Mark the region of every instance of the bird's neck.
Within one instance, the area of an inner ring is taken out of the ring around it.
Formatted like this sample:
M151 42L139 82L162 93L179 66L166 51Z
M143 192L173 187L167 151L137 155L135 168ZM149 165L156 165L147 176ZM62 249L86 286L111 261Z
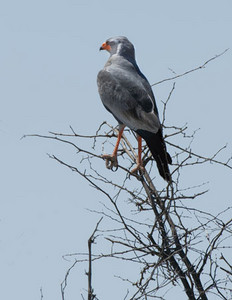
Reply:
M135 59L135 52L133 48L126 47L125 45L123 46L120 44L117 49L116 54L117 55L121 56L130 61L130 62L134 61L136 64Z

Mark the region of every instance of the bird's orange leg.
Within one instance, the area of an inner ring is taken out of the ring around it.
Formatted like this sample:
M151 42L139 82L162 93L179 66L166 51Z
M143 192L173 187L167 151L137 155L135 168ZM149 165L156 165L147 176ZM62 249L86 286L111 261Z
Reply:
M106 167L109 169L113 169L113 167L117 168L118 167L117 154L118 149L120 142L125 126L126 125L120 125L119 128L119 133L118 135L116 144L114 149L112 155L102 155L102 159L103 157L106 161Z
M142 157L141 159L142 153L142 139L139 135L137 138L138 142L138 162L136 162L140 165L142 165Z
M138 148L138 156L136 160L137 162L136 168L135 166L134 170L133 168L131 172L134 173L135 173L139 170L143 172L145 171L144 166L143 168L142 155L142 138L138 135L137 134Z

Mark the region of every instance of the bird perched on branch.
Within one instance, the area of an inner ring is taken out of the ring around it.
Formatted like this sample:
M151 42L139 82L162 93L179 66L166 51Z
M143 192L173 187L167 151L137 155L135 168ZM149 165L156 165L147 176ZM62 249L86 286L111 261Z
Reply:
M124 36L108 38L99 49L109 51L110 56L103 69L98 73L97 80L98 88L101 99L106 109L111 112L119 124L119 132L117 141L112 155L103 155L103 158L107 160L109 164L109 168L117 167L117 151L125 126L127 126L137 133L138 149L137 166L131 172L135 172L139 170L144 171L143 163L141 158L142 150L142 138L145 140L157 164L160 175L167 181L171 181L171 177L168 165L172 163L171 158L166 148L162 133L162 129L154 96L150 84L137 65L135 58L135 52L133 44Z

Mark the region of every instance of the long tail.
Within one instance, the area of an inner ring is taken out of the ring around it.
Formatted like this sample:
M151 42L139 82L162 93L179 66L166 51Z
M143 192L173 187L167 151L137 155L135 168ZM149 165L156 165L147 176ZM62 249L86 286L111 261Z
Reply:
M168 164L172 164L172 160L171 157L168 152L167 152L165 143L163 137L162 132L160 129L156 134L154 133L149 133L145 131L139 130L138 134L145 140L157 164L157 167L159 171L159 173L166 181L170 182L171 180L171 176Z

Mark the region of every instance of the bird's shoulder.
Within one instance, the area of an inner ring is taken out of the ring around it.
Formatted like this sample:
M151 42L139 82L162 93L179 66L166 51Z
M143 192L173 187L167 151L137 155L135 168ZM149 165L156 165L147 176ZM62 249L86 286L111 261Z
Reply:
M140 70L135 61L132 62L120 56L114 55L109 58L109 59L105 65L103 70L99 72L98 79L101 84L108 87L113 86L117 86L117 87L127 91L136 101L142 105L145 111L149 111L153 109L157 115L158 113L157 107L155 102L155 98L150 85L146 78Z
M144 85L143 80L138 73L132 63L122 60L109 59L102 71L98 73L97 83L98 81L98 88L101 99L105 107L114 115L116 119L134 130L141 129L156 132L160 128L160 124L157 109L152 91L150 90Z
M97 81L98 81L98 85L104 85L104 86L109 84L121 86L122 89L126 89L130 94L131 91L140 90L145 90L145 88L133 65L133 64L126 60L119 57L111 57L107 62L104 67L98 74Z
M124 81L126 79L131 81L135 81L138 77L138 74L136 69L133 63L126 59L122 57L117 55L114 55L110 57L104 67L104 70L108 72L116 79L120 81Z

